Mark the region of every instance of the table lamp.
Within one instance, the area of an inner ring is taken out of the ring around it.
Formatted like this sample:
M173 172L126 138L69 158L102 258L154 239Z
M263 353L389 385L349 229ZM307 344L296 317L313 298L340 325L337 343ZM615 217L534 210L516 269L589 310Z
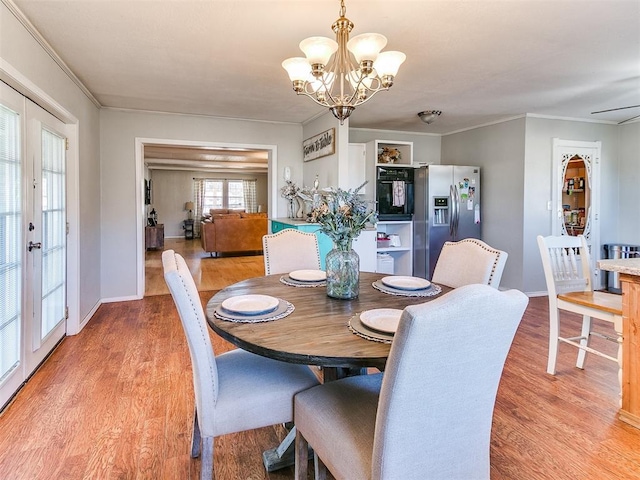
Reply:
M194 202L189 201L185 203L185 210L188 210L189 213L188 216L189 221L192 217L192 212L194 209Z

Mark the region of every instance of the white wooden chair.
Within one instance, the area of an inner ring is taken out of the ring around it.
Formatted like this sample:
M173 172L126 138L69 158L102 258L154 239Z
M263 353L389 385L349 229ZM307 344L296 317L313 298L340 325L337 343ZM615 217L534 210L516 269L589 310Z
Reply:
M469 238L456 242L445 242L437 261L432 278L433 283L442 284L454 288L470 284L483 284L498 288L508 256L506 252L495 249L478 239Z
M178 311L187 340L191 359L195 399L195 409L191 451L192 458L199 457L202 449L201 480L212 480L214 472L214 436L243 431L291 421L293 417L293 395L298 392L318 384L316 377L307 366L290 364L260 356L238 349L214 356L207 323L195 283L183 258L171 249L162 253L164 276Z
M567 343L579 349L576 367L583 369L587 352L591 353L621 364L622 320L622 299L620 295L593 291L591 274L589 250L584 236L544 236L538 235L537 240L542 260L549 300L549 316L550 320L549 349L547 372L555 376L559 342ZM581 335L570 337L560 337L560 310L576 313L583 316ZM589 345L591 336L597 336L618 343L617 355L613 356L594 349ZM615 331L614 335L592 331L591 318L603 320L612 324Z
M315 450L317 479L324 478L326 466L336 479L363 480L490 479L490 442L493 410L504 363L528 301L524 293L514 290L502 292L488 286L475 284L456 289L441 298L405 308L392 345L384 374L354 376L327 383L297 394L294 399L294 416L297 429L295 479L307 480L308 444Z
M295 270L307 269L312 270L319 270L321 265L318 241L316 235L312 233L303 232L295 229L285 229L274 234L263 235L263 247L265 271L266 275L282 273L288 273Z

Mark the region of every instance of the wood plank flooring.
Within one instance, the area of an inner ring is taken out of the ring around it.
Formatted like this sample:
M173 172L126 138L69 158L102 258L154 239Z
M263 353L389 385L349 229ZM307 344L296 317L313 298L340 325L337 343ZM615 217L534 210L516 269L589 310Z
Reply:
M42 479L198 479L200 461L189 458L190 431L193 416L193 392L188 349L171 296L158 294L136 301L104 304L79 335L66 338L0 417L0 478L4 480ZM491 476L493 480L592 479L640 479L640 431L617 420L618 390L616 365L591 355L584 370L575 369L576 349L561 345L556 377L546 374L548 321L546 298L532 298L508 356L496 403L491 444ZM215 443L215 465L217 480L276 480L293 478L292 468L267 474L262 466L261 451L276 445L286 432L278 426L219 437ZM238 266L238 270L247 269L247 276L262 275L262 258L251 267ZM216 354L233 347L212 334ZM577 316L569 316L573 329L580 329ZM211 290L200 293L204 303L212 296ZM241 265L247 257L237 257L232 264Z
M220 290L226 286L248 278L264 275L264 260L262 255L252 255L224 254L219 257L212 257L203 251L200 244L200 239L186 240L182 238L170 238L165 240L165 249L172 249L181 254L185 259L196 282L199 291L205 291ZM145 296L169 294L163 275L161 258L162 250L147 250L145 257Z

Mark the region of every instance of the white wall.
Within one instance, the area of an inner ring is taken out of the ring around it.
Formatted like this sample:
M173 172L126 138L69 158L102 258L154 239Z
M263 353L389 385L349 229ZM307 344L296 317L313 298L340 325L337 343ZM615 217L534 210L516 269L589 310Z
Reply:
M78 309L71 305L70 315L80 317L69 319L76 323L81 322L96 306L100 299L100 253L101 247L99 126L100 120L98 108L63 71L33 37L4 5L0 3L0 74L4 79L7 69L13 69L72 115L77 121L78 135L78 185L68 185L69 198L78 198L69 208L78 210L77 223L70 225L71 230L77 229L79 240L77 248L78 278L74 281L77 285ZM29 92L21 92L29 96Z
M621 125L617 128L619 136L619 181L616 189L620 194L618 211L619 221L618 234L615 242L636 245L640 245L640 122Z
M547 202L551 200L552 172L552 139L557 138L565 140L592 141L602 141L602 148L600 170L600 243L620 242L619 206L625 202L634 202L630 191L621 191L618 187L618 181L625 176L625 172L620 168L618 131L621 127L614 125L551 119L528 116L526 121L525 186L523 249L524 256L522 289L526 292L545 292L546 287L536 239L536 235L550 235L553 211L547 210ZM601 255L600 249L594 249L592 256Z
M178 237L184 237L183 221L188 218L188 212L184 208L186 201L194 201L193 178L250 179L256 180L256 187L257 205L262 204L267 214L268 197L267 174L244 174L231 172L225 173L210 173L199 171L189 171L161 170L151 170L152 187L153 191L152 202L148 209L154 208L158 214L158 222L164 224L165 238ZM199 218L192 217L196 222Z
M481 234L482 240L494 247L507 252L509 256L506 264L501 283L501 287L523 289L523 219L524 187L525 119L522 118L444 136L442 140L442 151L441 164L481 166Z
M302 162L302 126L289 124L224 119L209 117L102 109L100 115L101 154L102 164L102 239L101 264L102 298L107 299L123 299L135 297L137 290L137 257L136 188L140 188L136 183L135 138L169 139L183 141L214 142L238 144L277 145L277 173L272 177L280 188L284 183L282 171L285 165L291 165L293 171L300 171ZM270 199L269 207L273 215L286 216L286 200L277 195L275 199Z

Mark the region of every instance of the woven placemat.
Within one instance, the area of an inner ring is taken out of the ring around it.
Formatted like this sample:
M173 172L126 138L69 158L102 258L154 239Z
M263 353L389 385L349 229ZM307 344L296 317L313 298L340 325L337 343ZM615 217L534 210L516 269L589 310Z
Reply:
M432 283L428 288L421 290L407 290L392 288L385 285L380 280L375 281L371 284L374 288L384 293L391 295L413 297L425 297L434 296L440 294L442 290L440 286Z
M216 318L227 321L241 323L255 323L272 321L283 318L291 314L295 309L294 304L282 299L278 299L279 303L277 308L271 312L259 315L251 315L235 314L226 310L220 305L216 306L214 310L214 314Z
M280 277L280 282L286 285L296 287L313 287L326 286L326 281L310 282L299 281L293 279L288 275L284 275Z
M367 340L388 344L392 343L394 335L373 330L362 324L359 313L349 319L348 326L351 332Z

